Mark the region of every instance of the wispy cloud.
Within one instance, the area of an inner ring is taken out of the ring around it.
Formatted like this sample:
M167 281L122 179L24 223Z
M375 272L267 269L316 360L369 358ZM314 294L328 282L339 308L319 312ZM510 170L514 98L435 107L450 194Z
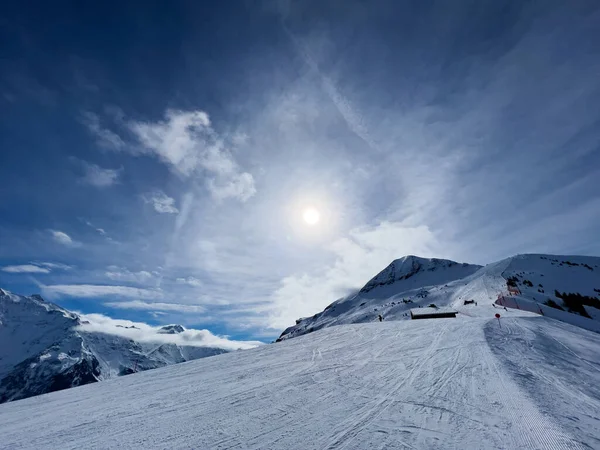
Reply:
M12 273L50 273L50 269L36 265L30 264L23 265L19 265L5 266L0 269L5 272Z
M147 271L143 271L133 272L128 270L128 269L116 266L109 266L107 271L105 273L106 277L112 280L116 281L129 282L146 283L153 278L153 274Z
M79 220L89 227L93 229L99 234L103 236L107 237L107 233L105 230L105 229L98 227L92 223L88 220L82 219L84 218L79 218Z
M138 310L157 311L169 311L187 313L202 313L206 311L205 307L198 305L181 304L173 303L150 302L146 302L138 300L132 300L134 301L114 302L108 302L103 304L106 306L118 309Z
M123 169L110 169L102 168L96 164L80 161L84 170L84 175L81 179L82 182L99 188L104 188L109 187L117 183L122 170Z
M72 239L67 233L57 230L49 230L54 241L62 245L69 247L80 247L82 244L79 242Z
M53 270L69 270L73 269L73 266L61 263L49 262L40 262L34 261L36 262L32 262L32 264Z
M235 341L212 334L209 330L205 330L185 329L182 333L170 334L159 333L160 327L154 327L144 323L113 319L100 314L86 314L81 316L83 321L87 322L77 328L82 331L97 332L111 334L135 340L141 342L145 342L219 348L232 351L235 350L254 348L264 343L257 341Z
M81 121L95 138L97 145L104 148L115 150L120 150L125 147L125 143L119 135L101 125L99 116L91 112L84 112L81 116Z
M284 30L294 45L298 53L304 60L309 67L317 74L321 81L323 89L329 98L345 121L348 127L353 133L364 141L372 150L381 151L376 142L375 143L366 126L363 117L351 103L349 99L341 93L333 79L321 71L317 62L312 55L309 46L304 44L300 38L292 33L290 29L282 21Z
M203 285L202 281L197 278L189 276L189 277L182 278L178 278L176 279L176 283L180 284L184 284L195 287L199 287L203 286Z
M41 287L45 295L50 298L57 298L62 296L67 297L92 298L111 296L129 298L154 299L160 299L164 297L163 291L131 287L127 286L109 285L71 284L73 285L46 285Z
M28 264L18 265L12 265L1 267L0 270L10 273L49 273L53 270L69 270L73 267L65 264L45 262L32 262Z
M169 166L174 172L183 177L187 177L202 170L207 176L206 183L209 190L216 199L236 198L241 201L246 201L256 193L253 176L249 173L241 171L237 163L223 141L212 127L208 114L202 111L194 111L188 112L172 110L167 110L164 121L152 122L144 122L134 121L129 124L130 129L148 152L152 153Z
M175 207L175 200L164 193L164 192L158 190L151 193L147 194L142 197L145 203L150 204L154 207L155 211L161 213L172 214L176 214L180 211Z

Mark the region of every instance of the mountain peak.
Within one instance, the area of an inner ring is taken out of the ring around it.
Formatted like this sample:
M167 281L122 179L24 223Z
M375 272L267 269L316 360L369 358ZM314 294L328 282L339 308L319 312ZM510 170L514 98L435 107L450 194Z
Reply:
M181 333L185 331L185 329L183 326L176 324L170 324L172 325L168 325L161 327L158 331L158 333L163 334L177 334Z
M390 285L398 281L409 279L417 273L426 272L432 272L460 265L459 263L450 260L433 258L425 258L413 255L408 255L393 261L383 270L368 282L359 292L366 293L379 286ZM461 264L467 268L468 264Z

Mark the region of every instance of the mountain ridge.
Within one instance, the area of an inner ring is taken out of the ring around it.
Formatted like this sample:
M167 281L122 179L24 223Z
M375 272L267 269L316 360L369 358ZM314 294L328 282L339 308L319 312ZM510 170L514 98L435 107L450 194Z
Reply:
M120 376L223 353L228 350L216 347L185 346L172 343L154 343L138 342L127 337L85 329L86 323L80 316L44 299L40 295L21 296L0 288L0 341L4 344L0 349L0 403L96 382ZM185 328L180 325L165 325L156 332L166 334L184 333ZM119 325L115 327L132 328Z
M600 258L592 256L533 254L520 254L483 266L434 258L426 258L410 255L394 260L359 290L330 304L322 311L310 317L298 319L295 324L284 330L277 341L283 340L309 333L329 326L353 323L360 323L379 320L379 316L389 320L402 320L411 318L408 312L412 308L433 305L457 308L464 314L480 314L479 310L469 306L465 308L464 301L471 300L473 304L493 304L499 300L499 306L520 309L549 316L600 333L600 310L589 305L565 305L564 294L579 294L585 303L594 304L593 298L600 298ZM517 289L511 294L508 287L513 283Z

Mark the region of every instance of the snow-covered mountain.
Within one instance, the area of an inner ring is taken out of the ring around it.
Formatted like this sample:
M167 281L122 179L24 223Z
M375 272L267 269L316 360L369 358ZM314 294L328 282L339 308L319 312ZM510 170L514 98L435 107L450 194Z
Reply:
M413 308L433 305L437 307L450 306L467 315L481 315L479 306L495 304L542 314L594 331L600 331L600 258L595 257L528 254L519 255L485 266L481 266L438 259L427 259L414 256L407 256L394 261L357 292L333 302L321 312L311 317L298 319L295 324L284 331L278 341L306 334L328 326L376 321L380 315L386 320L410 319L408 311Z
M218 348L137 342L127 337L85 330L85 321L77 314L68 311L35 295L27 297L0 290L0 403L90 383L132 373L223 353L228 350ZM168 334L182 333L186 330L180 325L169 325L161 328L158 332Z
M592 294L599 293L599 258L521 255L482 267L411 257L398 260L353 295L335 302L323 312L305 321L323 329L313 332L304 326L285 332L283 342L242 352L233 352L68 390L0 405L0 434L4 447L25 449L52 448L252 448L361 449L365 448L558 449L600 449L600 334L583 329L600 323L594 320L593 306L581 304L591 318L585 317L577 304L594 303ZM454 319L403 320L409 308L431 304L451 306L460 312ZM516 303L505 309L495 303L499 297ZM61 328L44 325L48 332L61 336ZM71 314L59 309L54 315L73 319ZM165 333L178 333L177 325L163 328ZM381 324L376 318L381 312L386 318ZM53 305L41 303L45 309L55 310ZM497 311L503 316L499 321L493 317ZM508 287L516 294L508 297Z

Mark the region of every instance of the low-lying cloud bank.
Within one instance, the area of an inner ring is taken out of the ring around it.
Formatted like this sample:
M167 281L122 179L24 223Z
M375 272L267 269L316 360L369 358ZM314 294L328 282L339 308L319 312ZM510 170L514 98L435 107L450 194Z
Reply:
M255 348L265 343L258 341L236 341L223 337L217 336L206 330L185 329L182 333L166 334L160 332L161 326L156 327L143 323L111 318L100 314L79 314L83 323L77 329L84 332L96 332L114 335L142 342L162 344L174 344L182 346L210 347L223 349L228 351Z

